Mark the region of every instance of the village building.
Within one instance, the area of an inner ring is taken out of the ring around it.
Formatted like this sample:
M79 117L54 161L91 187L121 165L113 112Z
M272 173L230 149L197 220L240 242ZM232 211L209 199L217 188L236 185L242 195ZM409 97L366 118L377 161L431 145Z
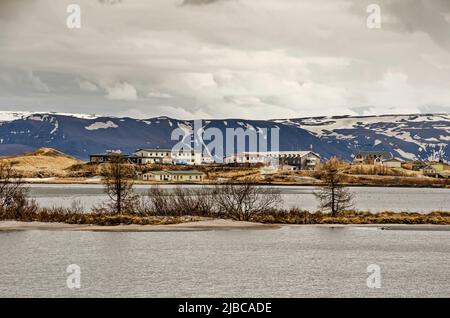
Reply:
M137 159L137 164L151 164L155 163L160 164L166 164L189 165L199 165L213 162L212 158L201 153L190 149L184 149L177 151L170 149L150 149L139 149L133 154Z
M101 154L92 154L89 156L90 158L89 162L92 163L104 163L109 162L114 158L118 156L122 159L126 160L129 158L128 157L118 152L113 151L109 151Z
M392 159L383 160L382 163L383 166L389 168L401 168L402 161L394 158Z
M313 169L320 161L320 155L311 151L281 151L275 152L245 152L234 154L225 158L224 162L228 164L234 163L243 164L261 164L268 165L273 164L281 166L285 165L295 167L295 169Z
M388 152L382 151L360 151L354 156L353 163L356 164L366 164L383 165L383 161L386 160L392 159L392 155Z
M431 165L427 165L422 169L423 175L431 177L438 177L438 172L436 168Z
M186 182L199 182L203 181L205 173L197 170L163 170L161 171L152 171L142 174L142 180L147 181L165 181Z
M439 163L433 162L435 163L430 163L424 167L423 166L422 171L423 175L431 177L440 178L445 178L445 179L449 178L450 172L450 170L445 170L445 166L443 163Z
M193 150L187 149L188 150L185 149L177 151L172 151L172 160L174 164L183 165L193 165L210 164L214 162L213 158L210 156L201 152Z
M109 162L110 160L110 155L105 153L106 154L92 154L88 157L90 157L90 163L100 163Z
M416 160L416 161L411 162L411 170L416 171L422 171L425 166L427 166L427 164L425 162Z
M294 152L286 151L281 151L279 158L279 166L292 166L302 170L314 169L320 161L321 158L320 155L312 151L292 151Z
M171 164L172 162L171 153L171 149L148 148L142 148L136 150L133 156L133 161L138 164Z
M197 165L213 163L214 161L211 156L206 155L199 152L188 150L172 151L171 149L149 148L139 148L131 155L122 155L122 157L131 163L144 165L147 164L166 164L189 165ZM90 163L102 163L110 161L112 153L108 153L101 154L94 154L90 155Z

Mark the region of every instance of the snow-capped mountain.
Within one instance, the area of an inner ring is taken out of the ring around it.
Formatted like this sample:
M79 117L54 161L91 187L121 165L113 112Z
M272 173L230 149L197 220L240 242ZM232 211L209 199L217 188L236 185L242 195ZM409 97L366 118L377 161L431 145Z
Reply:
M412 115L353 116L317 117L280 120L274 120L281 124L306 129L323 141L331 143L344 143L349 150L354 153L360 150L387 151L400 160L450 160L450 114L415 114Z
M280 135L280 150L314 150L326 158L334 155L350 160L354 153L361 150L388 151L395 157L403 160L424 159L441 159L450 161L450 114L421 114L419 115L394 115L361 117L353 116L321 117L291 119L261 120L227 119L203 120L197 132L213 127L219 129L225 137L227 128L239 128L260 131L277 127ZM82 159L87 159L90 153L101 153L108 150L120 150L128 154L141 147L172 147L178 140L171 140L171 134L175 127L190 133L195 126L193 121L160 117L145 119L122 118L80 114L16 112L0 112L0 155L12 155L42 147L51 147Z

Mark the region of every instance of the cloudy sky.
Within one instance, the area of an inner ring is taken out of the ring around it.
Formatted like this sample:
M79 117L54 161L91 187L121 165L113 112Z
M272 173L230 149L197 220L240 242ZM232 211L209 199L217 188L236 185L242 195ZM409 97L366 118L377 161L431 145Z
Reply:
M450 0L212 0L0 0L0 110L50 111L88 113L145 118L163 115L179 118L214 118L237 117L253 119L299 117L321 115L450 112ZM81 6L81 29L70 29L66 26L67 6L75 2ZM381 29L367 28L367 5L377 3L381 9Z

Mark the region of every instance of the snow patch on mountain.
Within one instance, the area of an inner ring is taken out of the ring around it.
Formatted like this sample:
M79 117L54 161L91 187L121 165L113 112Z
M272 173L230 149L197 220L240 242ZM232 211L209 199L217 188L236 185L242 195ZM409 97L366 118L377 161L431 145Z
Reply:
M34 118L37 121L39 117L56 115L61 116L65 116L78 118L83 119L95 119L100 116L92 114L72 113L50 112L43 112L13 111L0 111L0 122L5 122L22 119L30 119Z
M54 128L53 129L50 133L50 135L52 135L57 132L58 128L59 128L59 124L57 120L56 120L54 124Z
M115 123L111 121L106 121L108 122L96 122L90 125L85 127L86 130L90 130L90 131L94 130L103 129L114 128L118 128L119 126L115 124Z
M403 158L405 158L411 160L416 160L417 158L414 154L403 151L402 149L396 148L397 149L393 149Z
M178 122L178 128L182 130L183 132L183 138L180 142L188 148L190 148L191 142L191 137L193 129L192 128L190 123L186 121L184 122Z
M32 112L22 112L4 111L0 111L0 122L8 122L20 119L22 119L33 114Z
M279 119L272 121L285 126L303 128L320 138L329 142L334 143L341 141L346 143L350 151L355 152L374 149L398 152L402 159L409 160L414 157L418 159L426 160L432 157L448 158L450 150L448 143L450 139L450 114L414 114L410 115L391 115L369 116L346 116L320 117L289 119Z

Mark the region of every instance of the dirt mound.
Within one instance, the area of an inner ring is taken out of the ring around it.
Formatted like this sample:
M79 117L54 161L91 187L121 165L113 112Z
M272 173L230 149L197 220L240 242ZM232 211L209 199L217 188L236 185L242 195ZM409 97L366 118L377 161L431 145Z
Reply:
M26 153L22 156L38 156L57 157L63 157L75 160L77 160L77 159L71 156L52 148L50 148L42 147L32 152Z
M26 153L22 155L0 158L0 161L5 161L9 163L24 177L32 178L37 177L37 178L48 177L62 177L67 175L67 169L73 165L82 163L82 161L54 149L50 148L40 148L32 152Z

